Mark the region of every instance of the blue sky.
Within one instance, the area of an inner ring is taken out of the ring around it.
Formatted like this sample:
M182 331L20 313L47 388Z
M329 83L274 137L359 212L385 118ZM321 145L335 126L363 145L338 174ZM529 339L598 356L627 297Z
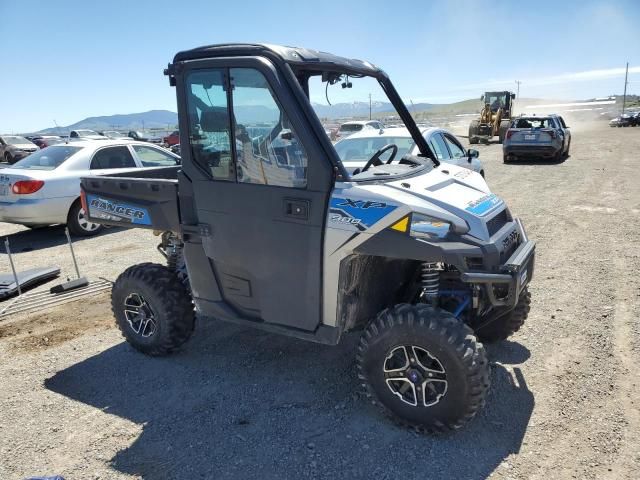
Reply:
M485 89L515 89L515 79L521 80L521 96L571 100L622 93L625 62L630 62L630 93L640 93L640 1L467 1L362 1L326 2L258 1L228 2L202 1L58 1L0 0L0 132L25 132L53 126L54 119L62 127L87 117L159 109L175 110L175 93L161 72L177 51L207 44L231 42L264 42L303 46L370 61L386 69L404 99L440 103L476 97Z

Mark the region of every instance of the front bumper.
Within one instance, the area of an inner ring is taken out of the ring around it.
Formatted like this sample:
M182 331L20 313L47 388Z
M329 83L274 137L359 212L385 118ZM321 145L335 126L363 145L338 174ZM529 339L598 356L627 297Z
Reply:
M553 157L558 154L559 151L562 147L551 145L546 145L542 146L538 145L517 145L513 146L504 146L504 153L507 157L511 156L520 157Z
M461 281L468 283L479 284L484 287L490 303L494 306L499 306L514 307L518 302L520 294L525 286L530 282L533 276L534 269L535 249L535 242L531 240L524 240L516 250L500 269L504 273L484 273L466 272L461 274Z
M11 155L15 161L21 160L21 159L25 158L35 152L37 150L31 151L15 150L11 152Z

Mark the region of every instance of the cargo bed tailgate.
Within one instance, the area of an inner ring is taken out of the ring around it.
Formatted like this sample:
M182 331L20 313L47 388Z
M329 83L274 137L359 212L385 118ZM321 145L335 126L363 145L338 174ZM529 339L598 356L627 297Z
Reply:
M81 186L83 205L87 211L90 221L108 225L145 228L164 231L173 231L178 232L180 228L180 222L178 210L178 181L174 179L150 178L135 178L115 176L90 176L81 178Z

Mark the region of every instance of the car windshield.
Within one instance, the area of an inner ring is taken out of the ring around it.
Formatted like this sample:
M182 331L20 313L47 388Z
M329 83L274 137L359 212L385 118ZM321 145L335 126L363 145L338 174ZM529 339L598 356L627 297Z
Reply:
M308 81L310 102L318 117L325 123L334 122L343 124L340 129L341 132L360 132L369 131L361 124L370 120L385 125L393 124L401 128L406 126L379 82L376 78L367 76L328 75L325 73L322 77L318 75L311 76ZM416 172L421 171L425 164L409 162L400 165L398 162L413 143L413 138L395 137L381 138L377 129L370 129L375 135L375 139L362 138L350 148L349 144L342 145L345 139L335 145L338 155L346 161L354 161L367 162L379 148L374 148L379 144L383 146L394 142L399 150L392 165L374 165L367 171L351 177L355 180L368 180L374 177L381 180L387 177L410 174L411 170ZM415 103L410 112L416 118L420 118L424 114Z
M414 143L411 137L380 136L376 130L371 130L376 133L370 137L348 138L343 140L335 144L335 148L340 158L344 163L368 161L377 151L389 144L394 144L399 148L395 158L399 159L410 151ZM393 152L389 151L384 154L381 160L386 161Z
M90 130L76 130L76 131L80 136L99 135L97 132Z
M528 117L521 117L513 122L512 127L515 128L529 129L532 128L555 128L552 118Z
M6 168L15 169L48 170L54 170L76 153L80 151L83 147L65 145L63 146L51 146L36 152Z
M6 144L26 144L33 143L23 137L17 136L8 136L3 138Z

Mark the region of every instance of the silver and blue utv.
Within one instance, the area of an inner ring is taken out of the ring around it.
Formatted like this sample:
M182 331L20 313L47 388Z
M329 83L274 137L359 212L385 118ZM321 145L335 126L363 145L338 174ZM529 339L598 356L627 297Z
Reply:
M490 370L482 342L503 340L520 328L528 315L530 298L527 288L533 274L535 245L501 198L491 192L479 173L437 160L385 72L369 63L302 48L248 44L208 46L178 53L165 72L177 94L182 152L182 166L82 179L82 204L92 222L146 228L162 232L160 248L168 263L130 266L117 280L112 290L112 306L119 327L130 345L149 355L169 354L189 339L197 322L224 320L315 342L336 345L349 331L362 331L357 353L359 380L374 403L402 423L431 433L458 429L481 409L488 391ZM364 78L377 81L409 131L420 153L397 156L398 147L392 143L375 152L358 173L348 174L309 102L311 84L348 87Z

